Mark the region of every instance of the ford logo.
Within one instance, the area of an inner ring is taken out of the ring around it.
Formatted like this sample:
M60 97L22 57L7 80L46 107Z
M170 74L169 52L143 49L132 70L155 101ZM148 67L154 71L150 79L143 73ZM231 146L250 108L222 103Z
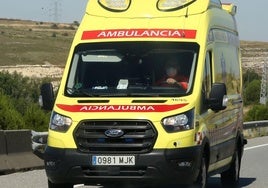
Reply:
M108 137L117 138L118 137L122 137L120 136L124 135L124 131L120 129L110 129L108 130L107 130L103 133Z

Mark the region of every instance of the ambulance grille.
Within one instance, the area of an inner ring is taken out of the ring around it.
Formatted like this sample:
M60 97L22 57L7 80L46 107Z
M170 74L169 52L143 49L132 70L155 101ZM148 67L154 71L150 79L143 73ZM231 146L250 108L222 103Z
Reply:
M82 152L91 153L143 153L150 152L153 147L157 137L157 133L154 127L151 122L142 120L134 121L129 120L129 121L112 120L108 121L91 121L86 121L80 122L77 128L74 133L74 137L78 150ZM121 134L117 135L109 135L112 131L116 132L120 131Z

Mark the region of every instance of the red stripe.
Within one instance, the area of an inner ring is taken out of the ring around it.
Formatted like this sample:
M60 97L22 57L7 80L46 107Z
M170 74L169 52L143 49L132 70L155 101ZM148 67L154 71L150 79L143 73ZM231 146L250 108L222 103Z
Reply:
M174 29L113 29L111 30L100 30L84 31L82 35L82 40L102 39L121 38L181 38L194 39L196 36L196 30L192 30Z
M70 105L60 104L56 104L57 107L65 111L72 112L165 112L175 110L183 107L189 104L187 103L182 103L184 104L166 105Z

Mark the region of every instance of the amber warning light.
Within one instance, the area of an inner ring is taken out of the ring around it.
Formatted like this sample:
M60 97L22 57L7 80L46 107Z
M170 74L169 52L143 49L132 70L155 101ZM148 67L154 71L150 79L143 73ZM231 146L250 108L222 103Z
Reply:
M128 9L131 3L131 0L98 0L98 2L101 6L107 10L116 12L120 12L124 11Z
M157 8L162 11L174 11L185 7L191 4L197 0L158 0L157 4Z

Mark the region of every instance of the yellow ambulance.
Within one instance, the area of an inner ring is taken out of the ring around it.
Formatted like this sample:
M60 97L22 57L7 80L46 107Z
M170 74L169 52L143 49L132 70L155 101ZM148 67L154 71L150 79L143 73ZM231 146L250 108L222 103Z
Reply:
M224 4L219 0L89 0L85 14L74 38L60 85L54 100L52 84L43 84L41 91L44 108L52 111L47 144L44 155L45 166L49 188L70 187L77 184L125 187L139 183L152 186L161 184L167 186L175 184L190 185L197 187L206 187L208 176L221 174L221 183L225 186L235 186L239 184L239 173L245 140L243 136L242 91L242 77L238 33L235 18L236 6L232 4Z

